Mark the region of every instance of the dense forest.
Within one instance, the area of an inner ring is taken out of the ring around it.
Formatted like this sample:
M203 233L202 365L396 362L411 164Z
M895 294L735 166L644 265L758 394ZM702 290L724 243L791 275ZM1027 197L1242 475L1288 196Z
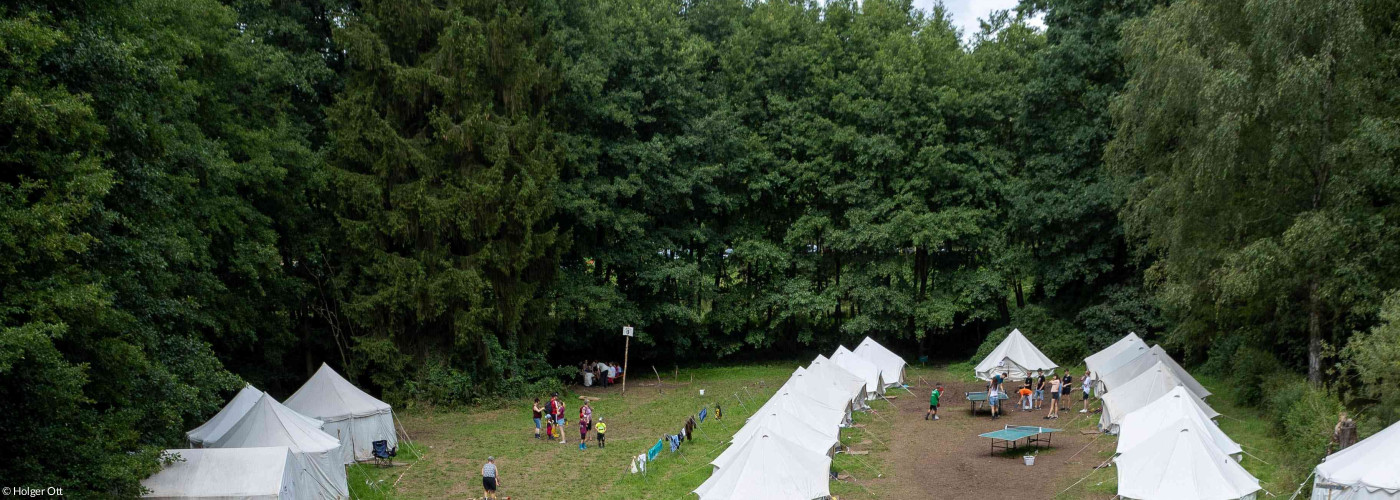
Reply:
M990 15L977 33L958 33L947 11L914 9L908 0L16 0L0 6L0 443L0 475L15 485L59 485L77 495L134 496L163 448L174 447L246 380L284 398L324 360L395 404L465 405L555 385L581 358L620 358L622 324L637 327L632 360L671 365L788 357L874 337L916 358L965 359L1015 326L1066 365L1134 330L1200 369L1223 374L1250 403L1271 408L1308 454L1307 432L1343 404L1380 423L1400 417L1400 5L1388 0L1023 0L1018 9Z

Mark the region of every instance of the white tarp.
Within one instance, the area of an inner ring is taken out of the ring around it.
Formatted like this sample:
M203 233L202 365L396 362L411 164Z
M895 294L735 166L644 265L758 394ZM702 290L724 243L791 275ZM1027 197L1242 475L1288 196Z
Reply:
M1100 351L1085 358L1086 369L1091 373L1091 377L1096 381L1094 385L1097 392L1102 394L1103 388L1097 381L1105 374L1112 372L1149 350L1149 346L1134 333L1130 332L1120 340Z
M773 407L755 414L748 419L743 427L735 433L730 442L737 443L745 441L763 429L767 428L784 438L802 445L820 453L830 455L839 444L839 428L822 425L813 421L809 416L796 414L777 407Z
M1158 362L1153 367L1131 380L1114 388L1104 395L1099 427L1101 431L1112 434L1118 433L1121 422L1128 414L1153 402L1180 386L1185 387L1184 383L1176 377L1174 372L1166 363ZM1198 398L1193 397L1188 400L1196 404L1207 417L1212 419L1220 415Z
M1160 362L1170 367L1176 378L1183 382L1188 389L1200 398L1205 398L1211 394L1159 346L1154 346L1145 352L1112 371L1104 374L1098 374L1099 380L1102 385L1104 392L1111 392L1118 386L1130 381Z
M390 448L398 446L391 406L360 390L324 363L316 373L283 404L304 415L320 419L325 422L324 430L341 441L343 445L342 463L349 464L359 460L372 460L372 442L384 439Z
M349 497L345 466L341 461L341 445L339 441L316 427L307 424L305 419L291 410L279 404L270 396L264 394L245 415L218 440L205 444L212 448L240 448L282 446L289 448L298 461L297 490L297 499L343 499Z
M1128 452L1114 458L1118 471L1118 494L1121 498L1143 500L1174 500L1178 499L1219 500L1254 499L1260 488L1258 480L1242 468L1236 461L1214 446L1207 437L1198 432L1182 428L1168 428L1154 435Z
M815 402L818 407L838 409L842 418L836 424L843 427L849 425L853 418L854 406L847 395L825 380L820 375L812 373L804 367L799 367L780 390L796 394Z
M905 367L907 363L899 356L867 336L853 352L857 355L876 365L880 370L880 375L886 388L900 386L904 383Z
M1048 372L1058 367L1035 346L1016 328L985 358L975 368L976 377L983 380L990 380L994 374L1004 372L1008 373L1009 380L1023 379L1040 371Z
M757 499L772 500L810 500L830 498L829 479L831 458L811 451L782 437L770 434L760 434L748 441L733 455L727 466L715 469L710 478L693 491L703 500Z
M296 461L287 447L260 447L224 449L179 449L165 450L166 454L178 455L180 459L163 467L161 471L142 481L142 486L150 491L142 497L157 499L194 499L292 500L296 498Z
M754 414L778 411L801 416L818 428L838 428L849 424L849 414L846 408L831 405L798 388L791 378Z
M1208 437L1217 448L1238 461L1243 453L1241 447L1226 435L1195 402L1195 396L1183 387L1178 386L1151 403L1128 414L1119 425L1119 436L1116 453L1125 453L1148 439L1162 429L1187 423L1195 430Z
M1328 456L1315 468L1316 478L1312 495L1312 500L1349 500L1374 499L1395 500L1400 499L1400 421L1385 429L1347 448Z
M854 408L866 408L865 397L866 391L864 379L858 375L849 371L822 355L818 355L807 367L808 374L819 378L832 386L848 400Z
M864 380L866 392L864 399L869 400L883 394L885 388L881 378L879 367L862 357L854 353L843 346L838 347L830 359L838 365L859 376Z
M731 439L731 445L711 463L720 468L727 467L750 441L764 435L773 435L781 437L813 453L832 457L840 444L836 429L832 429L828 432L813 426L806 422L793 416L776 412L752 416L748 421Z
M205 443L217 441L254 406L264 393L250 385L246 385L238 394L215 415L205 423L186 433L191 447L196 448L204 447ZM319 428L323 428L323 421L297 414L305 420L307 424Z

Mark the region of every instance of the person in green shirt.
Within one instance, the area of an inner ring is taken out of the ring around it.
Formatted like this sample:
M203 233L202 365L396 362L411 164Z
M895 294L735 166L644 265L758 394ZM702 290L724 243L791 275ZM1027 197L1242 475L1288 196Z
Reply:
M940 382L931 393L929 403L929 408L925 416L925 420L939 420L937 413L939 402L943 389Z

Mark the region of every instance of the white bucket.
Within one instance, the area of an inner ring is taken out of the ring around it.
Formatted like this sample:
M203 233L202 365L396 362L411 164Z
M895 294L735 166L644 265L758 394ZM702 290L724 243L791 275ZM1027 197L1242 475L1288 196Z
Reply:
M699 393L700 396L704 396L705 394L705 390L700 388Z
M1023 456L1024 462L1026 466L1031 466L1034 464L1035 460L1035 456L1033 455L1025 455L1027 456Z

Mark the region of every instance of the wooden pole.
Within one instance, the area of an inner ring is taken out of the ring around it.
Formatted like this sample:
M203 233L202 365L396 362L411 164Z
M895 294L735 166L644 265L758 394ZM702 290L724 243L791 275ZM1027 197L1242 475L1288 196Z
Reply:
M624 370L622 382L622 394L625 395L626 391L626 381L630 373L628 370L628 361L630 353L630 340L631 336L625 336L626 339L624 355Z

